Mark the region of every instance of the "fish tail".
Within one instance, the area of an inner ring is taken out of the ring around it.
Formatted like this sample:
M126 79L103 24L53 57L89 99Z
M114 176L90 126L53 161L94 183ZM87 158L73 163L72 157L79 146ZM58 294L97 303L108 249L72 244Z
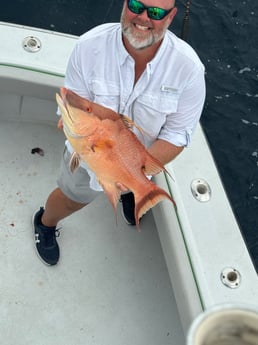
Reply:
M142 216L150 209L160 202L161 201L167 199L171 201L174 205L176 208L176 204L172 197L166 192L162 189L155 185L154 184L155 188L154 189L152 185L152 189L145 194L143 195L135 195L135 215L136 225L139 230L139 221Z

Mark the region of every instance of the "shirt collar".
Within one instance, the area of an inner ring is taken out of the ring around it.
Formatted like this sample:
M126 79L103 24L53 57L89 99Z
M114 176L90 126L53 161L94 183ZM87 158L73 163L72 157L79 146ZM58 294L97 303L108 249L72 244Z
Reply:
M120 65L123 65L126 59L130 56L127 50L125 49L122 38L122 33L121 26L120 24L119 30L117 32L117 38L118 52L118 56L120 63Z
M151 73L156 67L158 65L161 58L164 53L165 50L168 43L168 40L167 33L166 33L160 46L155 56L148 64L148 69L150 72ZM129 56L130 58L130 56L127 50L125 49L122 38L122 35L121 24L117 33L118 55L119 57L120 65L122 65Z

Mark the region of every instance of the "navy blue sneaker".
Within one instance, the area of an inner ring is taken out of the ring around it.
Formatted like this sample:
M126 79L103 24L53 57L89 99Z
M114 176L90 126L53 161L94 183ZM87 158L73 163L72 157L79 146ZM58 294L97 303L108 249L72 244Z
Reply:
M42 224L41 219L44 212L44 208L40 207L39 211L36 212L33 218L33 225L35 237L35 241L37 253L39 257L45 264L50 265L54 265L58 262L60 254L59 247L56 238L60 236L59 230L54 227L47 227Z
M135 216L134 214L135 210L135 203L134 196L132 192L128 192L130 193L123 194L121 195L122 209L122 215L125 221L128 225L136 225Z

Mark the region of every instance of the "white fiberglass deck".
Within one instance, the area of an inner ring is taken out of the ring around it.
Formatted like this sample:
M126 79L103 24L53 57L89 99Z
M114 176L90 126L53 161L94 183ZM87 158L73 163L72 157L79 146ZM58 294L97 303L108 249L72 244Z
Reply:
M34 247L31 219L33 212L44 203L50 191L54 188L64 141L63 133L51 125L0 120L0 166L1 182L0 219L0 343L11 345L66 345L93 344L102 345L125 344L144 345L171 344L180 345L185 343L172 289L152 214L150 211L143 219L140 233L133 227L125 225L118 208L118 225L116 225L113 209L103 194L89 206L63 221L59 242L61 250L60 263L54 267L48 267L41 262L37 256ZM33 147L41 147L45 153L44 157L30 152Z

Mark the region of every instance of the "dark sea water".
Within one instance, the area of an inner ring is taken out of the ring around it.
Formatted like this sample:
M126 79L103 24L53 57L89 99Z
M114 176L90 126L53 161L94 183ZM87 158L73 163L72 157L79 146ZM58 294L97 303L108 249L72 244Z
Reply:
M201 121L231 204L253 259L258 269L258 0L252 0L216 0L191 0L190 19L188 35L188 42L195 48L206 67L207 97ZM0 20L78 35L101 23L119 21L123 0L113 0L107 1L97 0L1 0ZM178 13L170 28L180 37L182 22L185 12L185 0L177 1Z

